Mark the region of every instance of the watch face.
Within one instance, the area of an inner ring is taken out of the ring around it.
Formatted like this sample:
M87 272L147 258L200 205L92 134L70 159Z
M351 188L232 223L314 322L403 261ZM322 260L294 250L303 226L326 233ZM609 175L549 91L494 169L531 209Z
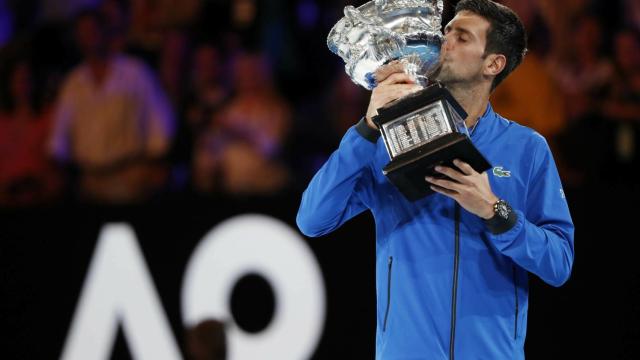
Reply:
M510 211L509 205L503 200L501 200L496 203L496 207L495 212L501 217L505 219L508 219Z

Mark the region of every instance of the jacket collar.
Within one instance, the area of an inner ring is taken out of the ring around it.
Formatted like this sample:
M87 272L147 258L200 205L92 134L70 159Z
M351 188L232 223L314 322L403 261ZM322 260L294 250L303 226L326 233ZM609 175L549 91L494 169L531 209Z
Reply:
M468 129L472 140L476 140L480 138L484 137L483 134L489 131L495 124L495 120L496 114L493 109L491 103L489 102L486 109L484 113L473 127Z

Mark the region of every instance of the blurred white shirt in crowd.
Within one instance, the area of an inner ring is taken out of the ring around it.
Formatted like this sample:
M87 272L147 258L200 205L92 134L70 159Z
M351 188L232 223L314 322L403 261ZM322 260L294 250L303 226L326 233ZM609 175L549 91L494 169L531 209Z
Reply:
M76 164L81 172L84 191L97 198L118 201L138 198L148 185L148 176L133 170L147 164L149 160L160 158L168 151L175 131L174 116L168 100L149 68L140 61L125 55L112 57L104 79L98 84L86 63L81 64L70 73L64 81L55 111L53 130L48 149L55 160Z
M51 151L56 159L74 162L81 166L94 167L107 166L134 156L144 156L153 157L162 156L168 147L174 130L173 114L168 101L147 67L141 62L130 57L121 55L113 58L105 80L101 85L96 84L87 65L83 64L72 71L64 82L56 109L54 131L51 141Z

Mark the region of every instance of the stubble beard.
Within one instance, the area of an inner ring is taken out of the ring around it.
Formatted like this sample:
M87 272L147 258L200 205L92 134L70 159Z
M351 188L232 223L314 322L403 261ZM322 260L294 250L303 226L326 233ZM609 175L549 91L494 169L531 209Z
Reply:
M431 81L436 81L438 82L451 91L460 90L471 87L482 80L480 73L465 77L454 70L450 64L440 62L429 74L428 77Z
M453 72L449 66L440 62L436 66L430 73L428 76L431 80L436 81L442 84L443 86L448 87L455 86L455 84L459 83L463 80L457 76Z

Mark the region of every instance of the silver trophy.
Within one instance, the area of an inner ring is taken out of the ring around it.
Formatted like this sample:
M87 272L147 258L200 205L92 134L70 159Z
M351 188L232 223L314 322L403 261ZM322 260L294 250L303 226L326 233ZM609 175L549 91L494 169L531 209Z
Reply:
M358 7L346 6L344 12L345 16L336 23L330 32L327 41L330 50L341 57L345 63L345 71L355 83L371 90L377 85L376 74L382 67L393 62L400 63L404 71L425 89L388 104L378 110L378 115L372 119L380 131L391 160L382 171L396 187L410 200L417 200L433 192L425 181L425 176L443 177L433 169L439 164L454 167L453 160L457 158L469 163L475 170L481 172L490 168L490 164L472 144L464 121L467 114L447 90L438 83L429 86L429 75L437 67L443 38L441 30L443 0L375 0Z

